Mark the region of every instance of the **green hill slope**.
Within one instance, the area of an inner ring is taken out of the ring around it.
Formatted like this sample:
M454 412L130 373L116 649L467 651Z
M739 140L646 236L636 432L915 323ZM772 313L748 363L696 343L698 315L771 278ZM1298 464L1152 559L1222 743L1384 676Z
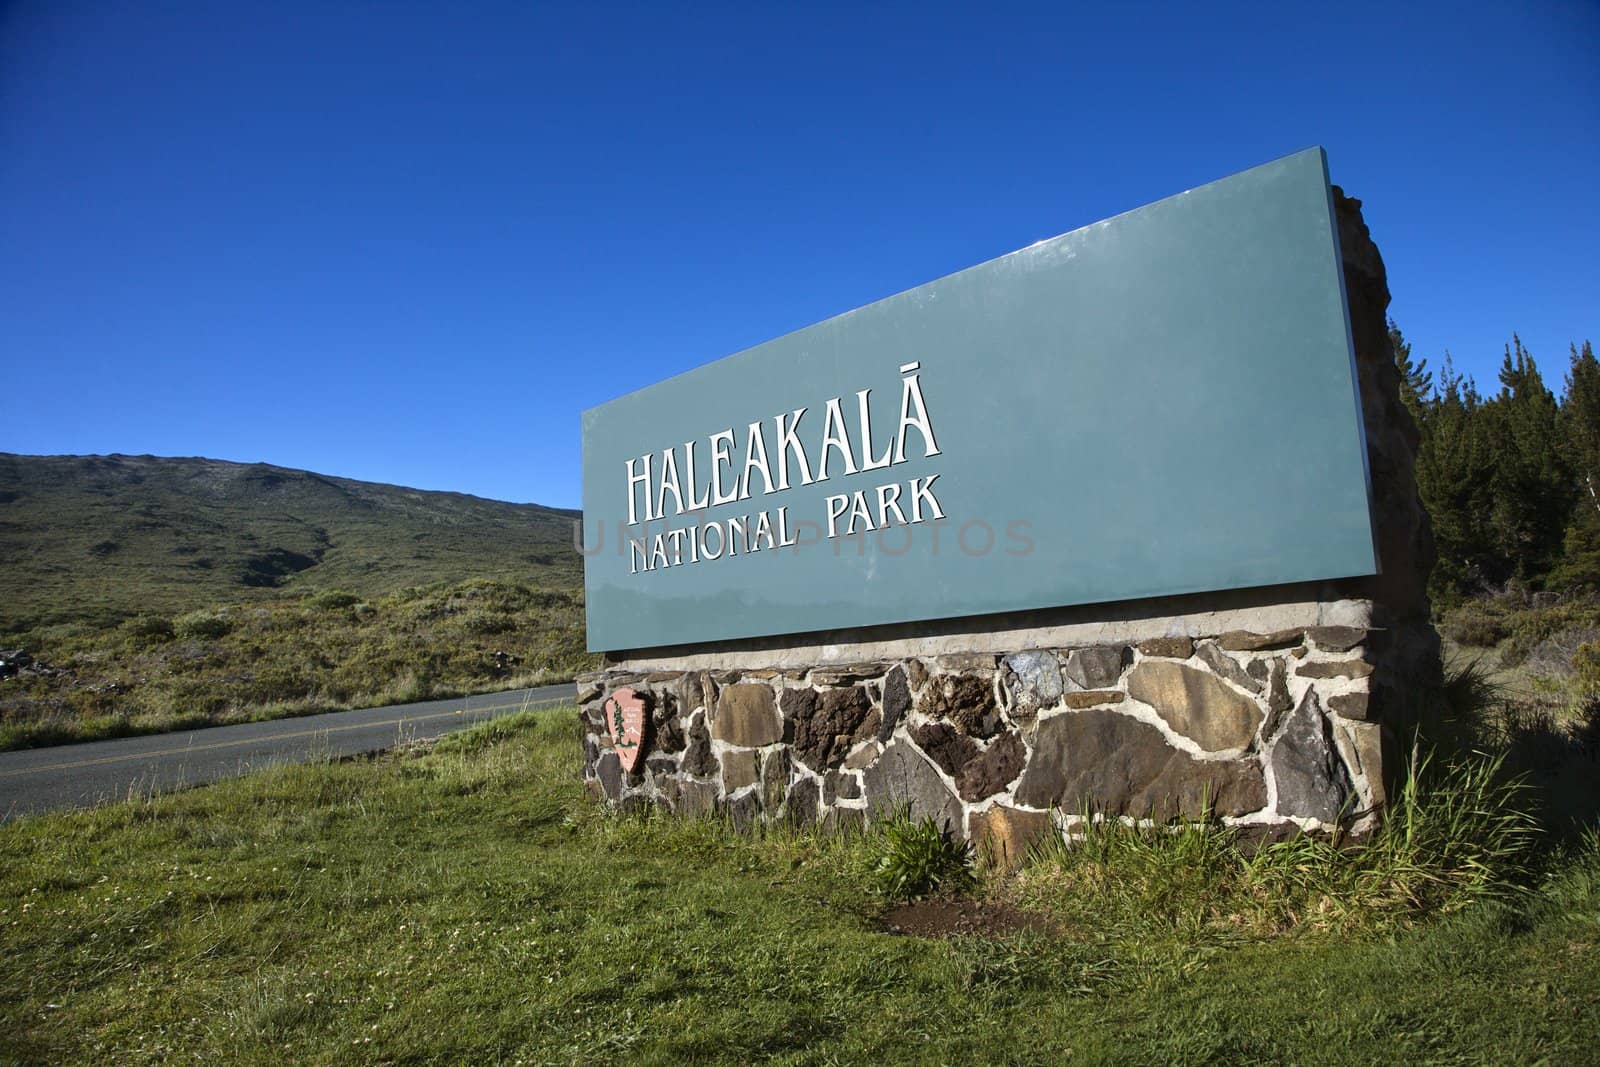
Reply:
M572 523L578 512L350 480L262 464L143 456L22 456L0 452L0 633L69 622L104 627L142 613L170 613L337 588L368 597L420 584L490 578L547 588L574 589L581 584L581 558L573 548Z

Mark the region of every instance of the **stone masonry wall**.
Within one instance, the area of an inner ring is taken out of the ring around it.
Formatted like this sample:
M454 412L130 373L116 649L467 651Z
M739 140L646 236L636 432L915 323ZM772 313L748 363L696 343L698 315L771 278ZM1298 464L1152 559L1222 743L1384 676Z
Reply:
M1383 808L1397 768L1394 742L1420 698L1439 683L1439 654L1425 590L1433 559L1432 533L1413 481L1417 431L1400 402L1386 320L1389 293L1383 264L1355 200L1334 191L1371 480L1379 575L1320 583L735 642L723 645L613 652L605 670L579 679L585 783L596 798L627 807L655 804L680 815L724 814L740 825L776 819L838 828L905 806L1009 859L1034 837L1065 830L1084 813L1163 821L1214 816L1234 825L1369 826ZM624 773L601 709L620 687L634 690L648 710L638 773Z
M1367 720L1372 666L1365 657L1366 629L1329 625L1263 634L1235 631L1203 638L1167 637L1137 643L819 666L806 670L602 672L580 681L586 782L595 797L626 806L657 805L686 816L724 812L740 825L770 819L838 827L908 805L913 818L931 818L952 832L1006 852L1087 812L1163 821L1212 815L1232 824L1295 822L1305 826L1358 823L1383 802L1380 727ZM608 694L625 685L645 699L650 713L645 758L634 775L624 773L606 730L602 707Z

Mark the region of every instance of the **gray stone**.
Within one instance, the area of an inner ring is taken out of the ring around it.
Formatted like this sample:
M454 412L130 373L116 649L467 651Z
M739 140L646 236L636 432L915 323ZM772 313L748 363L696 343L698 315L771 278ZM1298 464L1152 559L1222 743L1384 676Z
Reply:
M994 698L991 676L976 674L948 674L933 677L917 698L917 710L930 718L950 720L964 733L981 739L993 736L1000 724L1000 717Z
M747 749L737 749L724 751L721 758L721 775L724 792L730 794L753 784L757 781L757 761L755 751Z
M705 817L714 811L717 798L717 790L713 784L680 779L677 783L673 809L677 814L688 817Z
M654 692L652 719L653 723L652 740L654 747L663 752L671 754L682 752L686 744L680 713L681 705L675 692L663 689Z
M600 782L605 795L611 801L619 801L622 791L622 774L620 761L615 752L605 752L596 763L596 775Z
M818 807L818 785L815 779L807 777L796 781L789 791L786 812L789 821L798 826L807 826L816 822Z
M1215 674L1239 686L1246 691L1259 694L1262 690L1262 685L1241 667L1238 662L1219 649L1215 642L1203 642L1197 646L1196 654Z
M1314 644L1321 650L1331 652L1346 652L1360 644L1366 639L1368 631L1362 628L1349 626L1324 626L1311 628L1306 632Z
M1267 765L1276 789L1276 806L1279 814L1293 817L1314 818L1326 823L1333 823L1342 812L1351 791L1350 781L1337 755L1328 722L1321 713L1315 692L1311 691L1285 720L1267 755Z
M1357 659L1342 661L1324 661L1307 663L1303 662L1296 666L1295 672L1298 677L1320 679L1345 677L1354 678L1364 678L1370 676L1375 669L1372 665Z
M1107 704L1121 703L1124 699L1126 694L1117 690L1092 690L1088 691L1067 693L1061 699L1067 708L1080 709Z
M682 771L702 778L717 773L718 766L711 750L710 735L705 723L705 712L699 712L691 721L687 736L686 748L681 761Z
M784 802L789 786L791 771L791 762L788 753L780 748L768 752L761 761L761 776L764 805L769 812L776 812Z
M715 710L717 695L717 687L708 671L691 671L684 674L679 683L678 694L684 713L689 714L699 708L705 708L709 714Z
M1240 630L1230 631L1221 635L1216 639L1221 648L1230 651L1257 651L1283 649L1302 644L1305 630L1297 628L1293 628L1262 634Z
M885 817L907 807L913 820L930 819L942 828L959 836L964 836L962 804L946 787L937 770L908 742L897 740L888 747L878 761L864 772L863 781L869 812L873 818Z
M1011 698L1010 716L1015 720L1024 721L1037 715L1039 710L1052 707L1059 702L1063 688L1060 664L1056 656L1049 651L1031 651L1012 654L1003 661L1004 681Z
M1263 716L1255 702L1231 689L1214 676L1183 664L1151 660L1139 663L1128 676L1128 691L1131 696L1151 706L1174 731L1191 739L1208 751L1243 750L1252 743Z
M743 747L758 747L777 742L782 738L782 730L771 688L763 684L733 684L722 690L717 703L717 710L713 725L713 738Z
M601 752L601 746L599 740L592 734L586 732L582 737L581 742L583 757L583 761L586 766L593 766L600 756Z
M1027 755L1021 738L1016 732L1008 732L994 741L980 754L966 763L957 779L958 792L962 799L971 802L979 801L1002 791L1021 773Z
M1097 646L1073 651L1067 658L1064 668L1066 675L1080 687L1086 690L1108 689L1115 685L1127 661L1127 649L1122 646Z
M1046 718L1040 722L1033 752L1015 793L1017 803L1036 808L1058 808L1069 813L1098 812L1166 821L1175 817L1238 816L1261 810L1266 801L1265 781L1255 760L1212 761L1196 759L1170 746L1157 728L1109 709L1091 709Z
M782 691L781 704L786 728L785 736L791 736L797 758L808 767L819 772L839 766L853 745L876 734L880 723L873 721L874 711L865 691L858 686L828 690L794 689Z
M1267 660L1259 659L1251 659L1246 664L1245 669L1250 678L1264 686L1268 679L1270 669Z
M1186 659L1193 653L1193 641L1189 637L1175 636L1149 639L1139 643L1137 647L1141 655L1155 657Z
M950 724L942 722L932 722L913 727L910 734L922 751L947 773L953 777L958 776L969 761L976 757L979 751L977 744Z
M721 806L724 815L736 829L745 830L759 822L760 809L758 796L752 791L734 798L725 799Z
M587 682L579 681L576 686L576 702L580 705L586 704L597 699L602 693L601 686L596 682Z
M898 666L889 672L885 680L883 692L881 721L878 733L878 740L883 743L887 742L902 719L911 706L911 697L905 670Z
M861 798L860 778L855 774L834 770L827 773L822 780L822 799L825 805L831 805L840 799L851 800Z

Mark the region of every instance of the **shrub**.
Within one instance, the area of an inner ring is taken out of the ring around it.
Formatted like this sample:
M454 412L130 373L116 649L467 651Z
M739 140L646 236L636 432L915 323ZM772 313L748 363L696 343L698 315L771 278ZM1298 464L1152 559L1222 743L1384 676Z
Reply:
M1506 636L1506 632L1503 617L1482 601L1470 601L1444 615L1441 625L1443 630L1450 639L1463 646L1487 648L1496 644Z
M216 639L226 635L232 630L232 622L225 614L200 611L191 613L178 617L174 623L174 629L177 636L186 639Z
M310 602L316 607L323 610L340 610L352 607L358 603L359 599L355 594L338 590L329 590L316 594Z
M880 832L881 846L870 866L870 874L876 890L890 901L909 901L940 893L958 893L971 890L976 885L971 845L953 838L930 819L912 822L907 814L901 814L882 823Z
M126 621L121 627L124 634L137 641L150 642L162 641L172 638L175 632L172 620L164 617L151 615L140 615Z

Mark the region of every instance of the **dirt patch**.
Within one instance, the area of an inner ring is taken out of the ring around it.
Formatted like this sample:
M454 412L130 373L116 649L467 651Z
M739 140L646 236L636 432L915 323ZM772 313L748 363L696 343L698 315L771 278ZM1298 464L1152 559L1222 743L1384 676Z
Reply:
M976 937L999 937L1025 932L1049 934L1057 932L1045 918L1006 905L973 901L933 901L901 905L888 912L883 919L884 928L890 933L927 938Z

